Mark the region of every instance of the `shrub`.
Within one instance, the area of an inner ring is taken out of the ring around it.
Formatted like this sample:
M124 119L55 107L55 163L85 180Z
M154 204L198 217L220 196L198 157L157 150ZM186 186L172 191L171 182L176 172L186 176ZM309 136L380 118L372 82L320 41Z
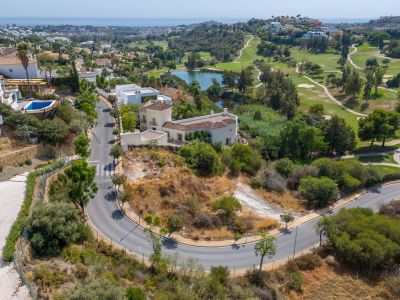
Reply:
M382 268L389 264L399 262L400 252L400 221L383 215L374 214L372 210L367 208L354 208L350 209L342 209L335 215L331 217L327 230L327 235L330 242L340 257L357 268L372 271L372 270Z
M275 191L279 193L283 193L285 190L286 186L286 182L285 180L280 174L273 170L267 169L266 168L260 176L261 186L261 187L269 191Z
M300 273L296 272L289 274L288 281L288 288L297 292L302 292L302 288L304 281L304 280Z
M255 177L254 176L251 180L250 184L253 189L256 189L261 187L261 182L259 178Z
M297 265L299 270L305 271L308 270L312 270L322 265L322 261L320 257L318 255L314 254L307 254L295 259L294 261Z
M34 277L33 279L35 283L44 287L56 287L62 284L66 281L66 279L63 274L56 270L53 270L45 266L40 266L34 273Z
M47 205L37 205L34 209L31 216L28 220L27 225L27 233L32 247L36 253L41 256L50 256L59 254L63 249L71 243L85 241L90 235L90 230L83 224L82 219L78 211L73 204L67 203L51 203Z
M299 191L302 197L306 199L311 207L315 207L316 208L325 206L336 199L338 195L338 188L336 183L331 179L327 177L315 178L317 177L307 177L300 180Z
M229 276L229 271L227 267L221 266L217 266L215 267L211 267L210 274L210 276L214 279L212 280L217 280L219 283L224 284L225 284Z
M360 188L362 187L362 182L356 178L352 177L351 175L346 172L341 178L341 184L345 193L350 193L354 192Z
M288 158L284 158L279 160L278 160L274 163L274 167L277 172L281 175L285 177L289 177L293 171L294 167L294 165L290 159Z
M193 220L193 223L196 228L211 228L213 224L211 217L207 214L203 212L197 212Z
M236 144L231 147L231 154L234 160L238 161L240 165L240 170L241 170L252 175L256 174L259 169L260 169L262 161L260 155L253 150L250 146L241 144Z
M32 165L32 160L30 159L28 159L24 161L24 164L27 165Z
M128 287L126 290L126 298L129 300L146 300L147 298L146 293L139 287Z
M297 189L301 179L309 176L314 177L318 176L319 170L316 166L305 165L301 166L295 167L291 175L288 179L287 183L288 187L294 190Z
M395 200L383 205L380 208L379 213L383 215L385 215L391 218L395 218L400 219L400 200Z
M203 176L218 175L223 173L223 166L221 163L218 155L212 146L208 144L197 142L191 145L185 145L181 147L178 151L179 155L185 158L186 162L191 169L195 171L197 175Z
M214 201L212 205L212 209L215 211L222 210L223 212L224 217L227 219L231 218L237 212L235 211L241 210L241 205L239 201L235 198L231 196L226 196L221 198Z
M3 172L4 168L4 166L2 165L0 165L0 173Z

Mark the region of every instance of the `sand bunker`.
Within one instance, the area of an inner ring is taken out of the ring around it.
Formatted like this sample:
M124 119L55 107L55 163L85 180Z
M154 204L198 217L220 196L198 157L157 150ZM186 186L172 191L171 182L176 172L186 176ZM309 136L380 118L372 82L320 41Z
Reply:
M299 84L298 86L299 88L303 88L310 89L315 87L315 85L309 84Z

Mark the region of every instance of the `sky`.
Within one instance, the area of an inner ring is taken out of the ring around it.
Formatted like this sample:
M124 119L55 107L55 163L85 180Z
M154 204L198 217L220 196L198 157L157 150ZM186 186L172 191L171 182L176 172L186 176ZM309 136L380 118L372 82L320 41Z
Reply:
M0 18L82 18L181 18L230 19L267 18L273 15L298 15L321 18L374 18L389 15L400 15L400 7L399 0L274 0L106 0L3 0L0 6Z

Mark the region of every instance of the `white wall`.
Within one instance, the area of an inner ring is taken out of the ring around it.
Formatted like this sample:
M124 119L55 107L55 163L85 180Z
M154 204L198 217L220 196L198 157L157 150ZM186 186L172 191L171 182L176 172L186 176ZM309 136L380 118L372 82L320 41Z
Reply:
M140 121L144 120L143 119L143 114L146 118L146 123L145 125L147 129L150 129L160 131L165 131L162 127L165 122L168 122L172 120L172 108L171 108L160 111L156 110L146 109L145 113L142 112L138 115L140 115ZM156 125L152 125L151 122L153 121L153 117L155 119ZM142 126L142 121L141 124Z
M133 133L129 133L121 134L121 144L125 151L128 150L128 146L133 145L131 146L148 145L153 144L161 146L165 146L168 145L168 138L167 134L164 134L152 139L148 139L144 138L145 132L135 132Z
M2 74L13 79L26 79L26 73L24 67L20 64L16 64L12 65L1 65L0 68L0 74ZM32 64L29 64L28 69L29 78L38 78L39 76L38 68L36 63Z

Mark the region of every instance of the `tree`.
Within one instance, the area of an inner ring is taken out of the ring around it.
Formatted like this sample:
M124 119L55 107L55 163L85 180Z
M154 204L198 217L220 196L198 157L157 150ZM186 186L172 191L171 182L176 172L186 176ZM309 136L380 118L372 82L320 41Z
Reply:
M370 148L372 146L375 140L382 141L382 147L384 147L387 138L392 138L396 137L396 131L398 130L400 121L398 113L394 112L389 112L379 109L371 113L366 117L359 120L359 130L358 137L363 141L371 140Z
M172 216L168 218L167 227L169 234L170 237L173 232L176 232L182 229L183 228L183 224L181 220L178 216L172 215L174 216Z
M63 249L72 243L85 241L90 235L90 231L84 224L77 210L72 204L60 202L55 202L44 205L40 204L34 207L32 214L27 221L27 233L33 249L37 255L44 256L51 256L58 255Z
M264 257L267 256L268 258L272 258L275 255L276 251L276 247L275 242L276 238L272 236L269 236L267 233L263 232L259 235L261 235L261 239L255 244L255 251L256 255L261 257L260 265L259 269L260 271L262 270Z
M73 93L77 93L81 90L80 85L80 81L78 72L76 68L75 62L73 59L70 67L69 82L71 89L71 90Z
M348 76L347 80L344 83L344 89L346 96L350 96L354 99L355 99L362 89L363 83L362 79L359 74L355 69L353 69Z
M282 214L284 215L280 215L280 217L281 221L285 223L285 231L287 231L288 227L288 223L292 222L294 220L294 216L290 214Z
M27 92L29 96L30 94L30 81L28 69L29 67L29 54L30 50L28 44L22 43L18 45L17 50L17 55L22 65L25 70L27 82Z
M222 81L223 85L233 90L233 88L235 88L237 84L238 77L237 73L229 71L224 71L223 75L223 79Z
M67 136L68 132L68 128L64 121L61 120L57 118L52 120L48 119L43 120L39 129L39 130L38 134L40 139L46 142L53 143L58 143L64 141Z
M126 290L126 298L129 300L146 300L147 298L146 293L139 287L128 287Z
M288 158L283 158L276 161L275 160L274 166L275 170L281 175L285 177L289 177L294 169L294 165L292 161Z
M353 151L355 147L355 133L352 127L346 124L346 122L344 119L334 115L331 119L326 121L323 126L324 138L325 144L326 142L328 152L332 154L335 153L339 154L343 154L347 151Z
M367 72L366 77L366 81L364 87L364 98L366 99L366 103L367 102L371 95L371 91L373 86L374 86L375 78L373 71L372 72L371 70Z
M114 161L117 161L118 164L118 159L123 155L124 151L121 145L116 144L114 145L113 145L110 151L109 155L112 157L113 157Z
M90 153L90 145L89 147L90 139L85 135L81 135L77 137L76 137L74 141L75 153L82 157L82 158L86 158L89 157Z
M130 193L127 191L123 191L122 193L119 193L118 197L118 201L123 204L122 205L123 208L124 204L130 200Z
M319 240L320 240L319 244L321 247L322 242L322 238L327 235L329 226L331 221L331 219L325 216L323 216L315 225L316 234L317 232L319 235Z
M378 87L382 84L384 75L385 75L386 71L386 69L379 66L376 66L373 71L374 73L374 81L373 81L375 89L375 95L379 94L378 93Z
M116 188L116 191L119 192L119 187L124 185L127 181L127 176L124 174L114 174L112 177L112 182Z
M311 207L318 208L323 207L331 203L336 200L339 192L338 187L335 181L327 177L315 178L317 177L307 177L300 180L300 184L298 190L302 196L306 199Z
M84 210L89 201L94 197L97 192L97 187L94 181L96 173L96 168L89 165L87 161L83 159L80 159L73 162L71 166L65 171L66 176L72 181L72 186L71 184L69 195L74 204L84 213Z
M244 68L246 69L242 69L240 76L238 80L238 85L239 91L243 92L242 93L246 92L248 88L252 86L253 82L253 78L252 69L250 68Z
M210 98L215 99L219 98L221 95L223 91L222 87L221 86L218 81L214 78L212 80L212 85L207 89L207 93Z
M195 97L198 97L200 93L201 89L200 85L198 81L194 80L189 86L189 93Z

